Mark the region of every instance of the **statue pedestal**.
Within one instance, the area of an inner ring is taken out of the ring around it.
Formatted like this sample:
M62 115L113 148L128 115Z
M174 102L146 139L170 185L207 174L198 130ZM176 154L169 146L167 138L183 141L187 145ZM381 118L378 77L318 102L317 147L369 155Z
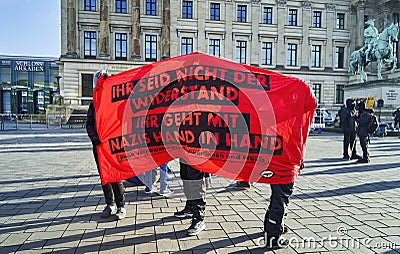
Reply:
M393 122L392 113L395 109L400 106L400 73L395 73L393 74L388 74L387 77L391 76L391 79L377 80L360 83L350 80L350 84L345 87L344 94L344 99L351 98L365 98L372 97L375 99L375 103L374 108L375 114L381 114L381 121ZM380 109L376 107L378 99L384 99L384 106Z

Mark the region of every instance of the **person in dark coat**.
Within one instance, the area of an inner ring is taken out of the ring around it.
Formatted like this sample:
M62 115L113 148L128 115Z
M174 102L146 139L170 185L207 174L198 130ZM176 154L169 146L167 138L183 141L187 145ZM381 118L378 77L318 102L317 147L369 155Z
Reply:
M116 212L116 216L118 220L125 218L126 214L126 209L124 208L125 202L124 196L125 188L122 181L117 182L109 183L102 185L102 188L106 203L106 206L103 211L101 215L102 218L106 218L109 217ZM86 127L87 133L92 143L93 147L93 152L98 172L100 173L100 168L98 158L97 146L101 144L98 134L96 126L96 119L95 110L93 102L90 102L89 109L87 115ZM99 78L106 79L107 75L104 71L100 71L95 74L93 82L94 86Z
M362 101L358 104L358 111L356 119L356 121L358 125L357 130L357 134L359 138L361 147L363 152L363 156L361 159L357 160L357 163L368 163L370 162L369 158L368 147L369 134L368 133L368 127L372 117L371 114L371 110L365 108L365 103L366 102Z
M399 128L398 128L400 132L400 107L398 107L392 114L394 118L394 128L395 130L398 124L399 126Z
M346 99L346 107L341 109L339 113L340 121L340 125L342 129L344 137L343 142L343 159L346 160L355 159L359 159L362 157L356 154L356 132L355 109L355 102L351 99ZM351 152L351 158L349 155L349 147Z

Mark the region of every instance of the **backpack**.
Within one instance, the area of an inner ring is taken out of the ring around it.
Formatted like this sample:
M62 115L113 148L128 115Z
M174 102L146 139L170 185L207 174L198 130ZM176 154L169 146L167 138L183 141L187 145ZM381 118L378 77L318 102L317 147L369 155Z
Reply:
M378 118L375 116L377 115L371 114L371 118L369 123L367 131L369 134L373 134L378 128L379 127Z

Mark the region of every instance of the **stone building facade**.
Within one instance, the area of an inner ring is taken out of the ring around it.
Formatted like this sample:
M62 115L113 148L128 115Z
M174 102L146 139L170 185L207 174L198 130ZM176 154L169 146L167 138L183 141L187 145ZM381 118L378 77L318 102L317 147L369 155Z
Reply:
M321 106L336 110L344 101L344 87L357 78L347 75L350 53L364 45L363 33L365 20L374 18L379 32L388 24L399 20L400 6L399 1L387 0L321 0L286 1L280 0L86 0L61 0L61 42L61 54L59 62L61 79L61 88L66 104L77 105L86 105L91 99L91 77L98 69L106 69L112 74L166 58L197 51L272 70L304 79L312 88Z

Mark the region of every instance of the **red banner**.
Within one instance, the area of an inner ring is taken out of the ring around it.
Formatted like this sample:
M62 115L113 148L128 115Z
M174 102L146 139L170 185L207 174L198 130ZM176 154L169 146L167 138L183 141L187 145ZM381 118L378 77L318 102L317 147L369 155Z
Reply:
M129 178L147 171L176 158L180 158L197 169L224 177L243 181L269 183L286 183L293 182L297 176L302 162L308 133L316 103L309 86L302 80L263 69L241 64L199 53L192 53L130 70L98 80L93 96L96 112L96 125L101 143L98 147L102 183L112 182Z

